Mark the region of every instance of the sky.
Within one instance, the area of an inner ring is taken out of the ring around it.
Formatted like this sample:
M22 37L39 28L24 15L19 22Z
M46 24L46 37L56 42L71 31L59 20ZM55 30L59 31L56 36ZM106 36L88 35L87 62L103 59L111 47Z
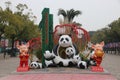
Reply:
M73 8L75 10L79 10L83 13L82 14L76 17L75 17L73 21L75 21L81 23L83 28L89 31L95 31L99 29L101 29L105 27L109 24L115 20L117 20L120 16L120 0L8 0L11 1L12 5L11 6L12 10L16 11L15 10L15 8L14 8L18 3L27 4L28 8L32 9L33 14L37 17L36 23L39 24L40 20L41 22L41 17L42 17L41 13L44 8L50 8L50 13L54 15L54 26L58 25L59 23L59 18L62 17L57 15L59 9L61 8L65 10L69 10ZM0 6L4 8L5 8L5 6L4 2L9 1L7 0L0 0Z

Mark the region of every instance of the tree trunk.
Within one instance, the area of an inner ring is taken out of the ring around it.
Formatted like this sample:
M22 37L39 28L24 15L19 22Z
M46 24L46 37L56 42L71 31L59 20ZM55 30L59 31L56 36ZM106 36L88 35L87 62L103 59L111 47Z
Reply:
M12 44L11 53L11 57L16 57L16 53L14 47L14 37L12 37Z

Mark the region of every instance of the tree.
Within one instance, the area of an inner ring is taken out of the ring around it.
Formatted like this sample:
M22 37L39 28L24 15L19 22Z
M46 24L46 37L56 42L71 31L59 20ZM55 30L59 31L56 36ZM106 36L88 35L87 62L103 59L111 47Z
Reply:
M29 20L32 21L30 20L34 21L36 19L36 15L35 17L31 11L32 11L32 10L28 8L29 7L25 4L22 4L20 3L16 6L17 12L14 13L21 16L22 16L26 19L24 20Z
M27 41L32 38L34 38L40 36L40 32L38 27L39 26L34 24L34 19L32 19L36 16L32 15L31 8L30 10L26 4L19 4L15 7L17 8L17 12L15 12L15 15L19 16L21 18L23 25L21 35L19 33L19 35L18 39L21 40ZM27 12L23 13L25 12L23 11L29 11Z
M110 28L113 35L116 40L114 41L120 41L120 17L119 19L114 21L110 24L108 25Z
M6 32L4 31L5 29L8 25L8 18L10 15L8 11L3 11L1 7L0 14L0 41L2 37L2 35Z
M59 22L61 23L59 24L73 24L80 25L78 23L74 22L73 21L74 17L79 15L80 13L81 15L81 11L77 10L75 11L74 9L66 10L66 11L62 9L59 9L58 13L58 17L60 15L62 15L64 19L63 22L61 18ZM64 27L65 31L65 34L70 34L72 31L73 30L69 27Z
M5 2L6 7L6 11L8 11L12 13L12 9L11 11L10 7L12 3L10 1L6 1L8 2Z
M115 42L119 42L120 40L120 17L119 19L114 21L108 25L108 27L101 29L95 32L95 34L91 37L93 38L91 38L93 42L96 42L105 41L105 43Z
M17 7L18 10L15 12L14 12L7 6L5 10L0 9L0 39L2 34L3 35L4 34L6 38L10 40L12 44L12 51L11 56L15 56L15 53L13 52L14 50L13 51L14 46L14 42L15 40L26 41L30 40L32 38L38 37L40 36L40 32L38 26L39 25L35 25L33 20L31 20L31 16L32 17L34 16L28 14L32 12L30 12L28 10L27 14L25 13L24 12L25 9L27 11L28 8L27 5L23 4L18 4Z
M19 3L16 7L18 11L19 14L22 15L24 10L29 8L28 7L26 4L23 4Z
M79 16L77 15L81 14L81 11L77 10L75 11L74 9L66 10L66 11L62 9L59 9L58 14L58 16L61 15L64 17L64 23L72 23L73 20L75 16Z
M0 5L0 11L2 11L2 7Z

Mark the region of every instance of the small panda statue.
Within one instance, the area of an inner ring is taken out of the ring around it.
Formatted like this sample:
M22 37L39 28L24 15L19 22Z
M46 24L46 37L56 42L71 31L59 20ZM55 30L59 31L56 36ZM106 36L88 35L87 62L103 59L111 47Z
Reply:
M73 57L73 61L76 65L80 60L81 62L81 57L79 55L78 53L78 55L74 55Z
M33 69L42 69L42 64L37 61L32 62L30 64L30 68Z
M72 57L74 56L76 52L74 48L70 47L66 48L66 51L65 51L68 59L74 58Z
M88 67L87 63L84 61L79 61L77 65L78 68L83 69L87 69Z

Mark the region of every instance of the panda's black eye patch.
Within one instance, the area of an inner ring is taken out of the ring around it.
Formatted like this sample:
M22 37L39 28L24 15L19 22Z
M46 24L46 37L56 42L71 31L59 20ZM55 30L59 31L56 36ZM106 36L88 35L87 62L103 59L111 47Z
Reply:
M71 51L73 52L72 48Z
M65 39L63 38L62 37L60 41L63 41Z
M70 41L68 40L70 39L66 38L65 37L66 41Z
M69 50L66 51L69 52Z
M37 66L35 63L34 66Z

